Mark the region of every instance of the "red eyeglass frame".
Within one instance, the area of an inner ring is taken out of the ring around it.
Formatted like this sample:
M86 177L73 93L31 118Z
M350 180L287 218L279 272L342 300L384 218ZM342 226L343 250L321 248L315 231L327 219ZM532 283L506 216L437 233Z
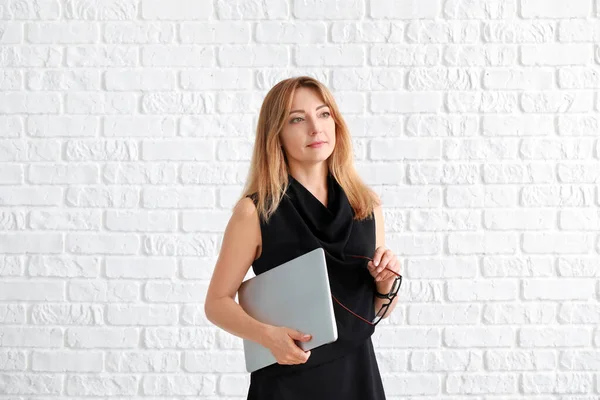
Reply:
M390 301L382 306L378 312L377 311L376 317L385 307L385 310L378 321L374 323L360 316L345 306L337 299L332 294L332 298L341 306L349 312L363 321L375 327L383 318L388 311L389 307L393 300L397 295L397 291L399 290L402 280L402 275L386 267L383 268L391 272L396 275L398 280L399 280L398 287L395 294L388 294L388 298ZM369 257L357 255L348 255L351 257L359 258L363 258L373 262L373 259Z

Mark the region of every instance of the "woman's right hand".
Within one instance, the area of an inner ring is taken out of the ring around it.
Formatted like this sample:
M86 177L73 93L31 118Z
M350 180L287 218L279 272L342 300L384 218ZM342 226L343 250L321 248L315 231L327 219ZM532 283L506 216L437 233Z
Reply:
M294 341L295 340L303 342L307 342L311 340L313 336L285 327L271 326L266 335L265 346L269 349L276 359L279 364L287 365L302 364L306 362L310 356L311 352L302 350Z

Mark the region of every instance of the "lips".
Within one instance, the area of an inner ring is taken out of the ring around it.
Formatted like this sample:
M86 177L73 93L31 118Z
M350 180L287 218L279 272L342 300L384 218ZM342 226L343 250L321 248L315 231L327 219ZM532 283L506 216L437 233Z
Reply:
M311 147L316 146L327 142L321 141L316 141L318 142L314 142L308 145L308 147Z

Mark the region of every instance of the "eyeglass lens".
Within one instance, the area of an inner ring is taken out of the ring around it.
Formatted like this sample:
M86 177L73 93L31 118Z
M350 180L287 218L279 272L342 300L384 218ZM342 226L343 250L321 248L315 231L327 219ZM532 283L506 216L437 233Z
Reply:
M396 294L400 286L401 282L401 280L399 279L395 279L393 283L392 287L390 291L392 294Z
M378 323L383 317L386 313L389 306L389 304L385 304L387 305L382 306L375 317L374 318L372 322L374 324Z

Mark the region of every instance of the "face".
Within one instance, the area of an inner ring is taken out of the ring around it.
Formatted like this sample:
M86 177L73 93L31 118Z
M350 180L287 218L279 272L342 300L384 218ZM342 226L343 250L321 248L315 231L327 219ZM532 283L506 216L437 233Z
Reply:
M329 108L315 89L303 87L299 87L295 91L290 114L287 118L280 136L281 142L290 164L314 164L324 162L332 153L335 146L335 124Z

